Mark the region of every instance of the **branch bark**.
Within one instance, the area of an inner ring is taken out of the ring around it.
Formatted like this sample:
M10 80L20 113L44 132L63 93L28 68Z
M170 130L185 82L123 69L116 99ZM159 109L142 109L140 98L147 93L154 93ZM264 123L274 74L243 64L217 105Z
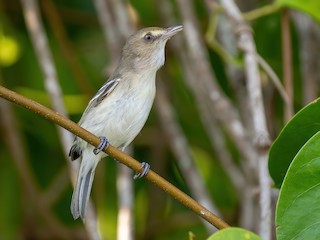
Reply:
M255 222L252 216L254 212L254 198L247 198L248 192L253 190L244 191L243 184L246 183L246 188L250 188L253 184L248 184L244 181L255 180L255 176L251 174L256 172L255 153L251 143L249 141L237 111L217 85L215 77L210 67L206 50L203 42L203 38L200 32L192 9L190 1L179 1L180 10L183 17L185 39L188 44L185 49L181 36L177 36L170 44L174 44L174 50L181 63L185 82L194 96L200 117L211 141L212 147L217 154L222 165L240 194L242 214L248 222ZM243 174L234 163L226 146L224 132L219 130L219 124L226 130L238 149L248 167L244 169L247 173L245 179ZM159 4L159 8L164 18L168 25L176 22L173 16L172 7L169 2L165 1ZM244 226L251 226L249 223ZM252 193L248 196L252 197Z
M270 143L269 133L268 133L262 95L260 77L258 68L256 48L254 42L251 29L244 20L242 15L239 9L233 0L220 0L227 14L234 26L234 30L237 35L237 40L238 46L244 53L245 70L247 81L247 92L249 96L251 115L253 122L253 141L256 150L258 163L259 182L260 190L260 211L259 232L261 237L265 240L271 239L271 183L268 171L268 151Z
M35 0L21 0L24 17L29 34L44 77L44 83L46 90L49 94L50 100L54 110L61 113L62 115L67 116L67 112L64 106L61 89L57 79L57 75L56 70L45 33L40 14L39 6ZM79 163L71 164L68 157L68 153L73 141L73 137L70 133L59 127L57 127L61 145L70 170L71 182L74 183L76 178L76 173L79 167ZM93 205L89 202L87 220L85 224L86 229L91 239L99 239L99 235L97 231L97 224L95 215Z
M290 18L288 10L284 9L281 14L281 24L282 46L282 60L283 72L284 86L286 90L288 96L289 104L285 105L284 112L284 116L285 122L289 121L293 115L293 89L292 56L291 44L290 23Z
M185 69L186 75L187 84L194 95L198 102L202 102L201 98L211 106L209 110L211 115L215 117L231 137L239 152L248 163L248 167L253 170L255 169L255 153L250 142L249 142L244 128L237 111L218 85L214 74L208 62L208 54L204 45L195 16L190 0L177 0L183 20L184 29L183 33L187 47L188 54L184 54L185 50L180 47L184 44L177 44L176 51L182 63L187 60Z
M62 53L68 64L73 75L74 79L79 87L83 93L94 95L94 90L88 78L79 61L79 57L77 57L75 49L71 41L68 37L66 30L59 14L59 12L52 0L45 0L41 2L45 16L47 19L61 49Z
M256 176L252 176L251 172L252 170L247 168L246 162L241 159L240 164L242 167L242 171L236 171L238 170L237 166L230 164L227 156L231 153L220 150L224 148L220 145L225 144L223 138L223 133L217 134L217 132L222 132L216 125L214 120L210 126L210 120L206 125L215 128L216 135L212 142L213 148L219 150L216 152L226 152L221 161L224 165L227 172L234 185L237 189L240 202L239 217L239 225L247 229L255 229L257 214L256 191L255 191L257 182L256 180ZM221 6L217 6L217 3L210 0L205 0L206 6L211 15L211 21L206 34L206 40L212 42L221 42L221 46L230 54L231 58L235 58L240 55L236 42L236 37L232 29L232 24L229 22L227 17L221 13ZM237 64L236 65L233 61L225 61L225 69L227 77L231 84L232 88L235 93L237 103L243 126L246 129L250 129L252 125L252 120L249 107L249 98L247 94L244 69ZM213 17L218 14L220 16Z
M54 123L59 125L69 131L96 147L100 144L100 139L96 136L79 126L75 123L59 114L34 101L1 86L0 87L0 97L8 100L38 114L42 117ZM187 195L151 170L150 169L145 178L170 195L182 204L193 211L200 216L219 229L229 227L229 225L221 219ZM109 144L109 147L103 149L103 151L135 171L139 172L141 167L141 163Z
M320 74L320 63L318 55L320 51L320 47L318 43L320 42L320 27L318 23L310 16L298 11L294 11L290 10L290 15L296 27L299 39L299 53L302 82L303 106L309 103L318 97L319 90Z
M164 87L159 83L159 87L155 101L156 109L163 126L163 128L167 136L168 141L172 151L176 157L177 162L185 180L192 194L199 203L207 207L211 211L221 216L219 211L210 198L208 192L205 187L204 183L199 173L194 165L194 161L191 154L187 141L179 125L177 124L175 115L173 110L166 95ZM213 232L212 225L211 225L204 221L204 225L209 233Z
M133 187L132 174L129 168L120 163L118 167L117 180L118 203L119 209L117 223L117 239L121 240L123 239L130 240L134 240L133 228L134 230L133 205ZM130 151L125 151L128 152Z

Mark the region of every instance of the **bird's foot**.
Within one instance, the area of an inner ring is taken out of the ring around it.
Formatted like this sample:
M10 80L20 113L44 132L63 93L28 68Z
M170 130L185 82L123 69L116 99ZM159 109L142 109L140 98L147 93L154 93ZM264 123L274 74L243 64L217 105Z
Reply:
M107 138L103 136L98 137L102 140L101 141L98 146L99 147L94 148L93 152L94 152L95 155L99 154L104 148L109 146L109 142Z
M144 162L142 162L141 165L141 167L138 172L134 175L133 179L138 179L143 177L146 176L150 168L150 165L148 163Z

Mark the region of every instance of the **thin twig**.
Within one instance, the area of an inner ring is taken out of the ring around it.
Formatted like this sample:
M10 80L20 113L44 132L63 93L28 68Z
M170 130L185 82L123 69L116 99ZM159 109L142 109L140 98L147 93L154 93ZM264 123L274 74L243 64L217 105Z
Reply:
M115 20L116 25L119 32L122 37L127 38L131 33L133 29L134 28L132 23L130 20L128 11L128 7L129 1L109 0L108 0L109 4L113 9L112 8L114 14Z
M64 106L62 99L62 92L57 79L57 75L56 70L51 53L49 49L48 41L46 37L41 18L39 8L35 0L21 0L22 6L27 28L28 29L32 44L34 48L44 77L44 81L45 87L48 93L49 93L50 99L53 109L65 116L67 116L67 112ZM72 138L71 134L67 132L60 128L58 128L59 135L61 140L61 144L64 150L65 155L67 156L70 147L72 143Z
M45 204L49 207L49 206L53 206L61 197L62 195L69 186L68 181L70 178L68 173L69 169L65 166L56 173L55 177L51 180L50 184L46 189L46 191L42 192L41 197L40 197Z
M84 93L93 94L93 89L86 77L86 75L81 67L79 62L76 56L75 51L67 35L57 9L53 2L50 0L41 1L46 16L60 47L65 58L74 76L74 78L80 88ZM66 169L62 169L52 181L51 185L47 189L45 193L46 196L42 196L46 199L47 204L50 206L49 203L53 203L60 197L60 193L66 188L68 184L66 172Z
M163 126L164 131L168 137L170 147L172 151L175 155L180 169L187 184L192 194L199 203L207 207L211 211L215 213L221 217L221 214L210 198L208 192L205 187L204 183L199 173L194 165L194 161L191 154L187 141L182 131L176 121L174 112L165 93L164 87L159 83L158 91L156 96L155 103L156 109ZM209 233L213 232L214 230L211 225L206 222L204 222L205 227Z
M60 239L64 239L71 238L72 236L71 232L58 222L42 198L39 187L33 174L30 166L27 160L20 134L17 128L17 124L15 119L13 115L12 109L10 103L5 101L1 98L0 105L0 125L2 134L4 137L4 141L8 148L12 156L12 159L15 165L23 186L24 186L23 192L27 193L26 199L26 203L32 203L32 206L28 206L28 209L26 209L27 217L32 217L33 220L36 219L37 214L45 221L48 226L52 231L51 235L55 237ZM36 209L36 212L30 212L29 209Z
M289 104L285 106L284 110L284 114L285 122L289 121L289 120L293 115L293 96L292 63L292 49L291 43L290 28L289 15L288 10L283 10L281 16L281 24L282 46L282 58L283 72L284 86L286 90L287 94L289 98Z
M121 240L123 239L130 240L134 240L133 227L133 191L132 170L121 164L118 165L117 181L118 203L119 212L118 210L117 229L117 239ZM132 156L132 149L127 148L126 153Z
M225 105L218 102L212 101L212 99L208 99L205 93L208 91L212 91L215 95L222 95L221 98L224 98L224 94L220 92L220 88L202 88L201 85L203 80L202 77L203 74L198 71L206 60L201 57L193 55L189 52L185 52L184 45L180 36L177 36L170 44L174 45L173 49L179 58L183 70L184 78L191 91L194 95L199 114L210 140L212 147L218 155L219 160L232 181L238 192L241 193L240 200L243 193L243 185L245 181L241 172L233 162L226 145L225 136L219 128L219 123L227 129L230 129L230 135L234 140L240 151L243 150L243 156L254 160L252 148L242 130L243 127L236 115L233 115L233 108L230 109L228 104L221 112L218 104ZM158 6L164 18L168 25L176 22L173 16L172 8L169 2L163 1ZM199 34L197 28L194 23L190 23L190 18L186 16L186 20L190 26L194 28L194 30L186 34ZM232 117L229 117L223 110L228 110ZM212 74L205 71L207 77ZM242 202L244 203L253 202L251 197L250 201ZM191 36L186 40L191 42ZM201 45L201 51L204 51L204 47ZM210 76L214 78L209 81L215 81L214 76ZM253 176L250 172L247 176ZM246 219L252 219L251 215ZM201 44L201 39L197 44ZM191 54L193 59L189 58ZM189 43L193 45L197 43ZM237 129L232 129L233 126ZM185 1L184 4L188 4ZM191 50L187 48L188 51Z
M79 87L83 93L90 94L94 94L93 88L82 67L78 59L80 59L76 55L75 50L72 43L68 37L63 23L60 16L57 8L52 0L45 0L41 2L45 14L44 15L47 19L62 51L62 53L68 64L76 82Z
M213 127L216 134L211 135L215 137L211 140L213 148L219 155L220 162L237 190L240 204L239 215L239 225L247 229L255 229L257 212L256 194L254 193L256 188L256 177L251 175L251 170L247 168L246 162L241 159L240 160L241 171L238 170L238 166L234 164L230 155L225 146L226 142L225 137L215 122L209 119L206 125L210 126L209 130ZM226 74L235 93L236 100L243 125L246 129L250 129L252 125L252 120L250 116L249 101L246 89L245 76L243 68L230 62L226 62L225 67ZM236 37L232 29L232 25L224 14L220 14L216 26L216 32L208 28L206 38L216 42L220 41L224 49L234 58L240 55L236 42ZM211 16L221 12L220 8L215 1L205 0L206 6ZM213 36L209 36L210 33Z
M243 13L243 18L247 21L252 21L258 18L269 15L278 11L279 11L280 7L280 5L278 4L272 3L259 8L257 8L249 12Z
M51 103L54 110L67 117L67 113L63 101L62 92L59 83L58 83L56 70L45 33L38 5L35 0L21 0L23 12L25 19L27 28L29 32L34 49L44 77L44 82L46 90L49 94ZM69 149L72 145L73 137L70 133L59 127L57 127L61 145L64 151L66 161L70 168L70 174L72 183L74 183L77 170L79 166L79 163L73 164L70 163L68 156ZM97 231L97 223L92 204L89 204L88 210L88 214L85 225L88 233L91 239L99 239L99 235Z
M110 57L114 62L112 64L116 63L116 62L119 58L119 51L120 53L119 43L118 43L120 38L119 33L116 31L115 24L112 18L112 13L107 5L107 2L104 0L94 0L93 2L96 10L99 22L101 26L104 37L106 41L106 45L109 51Z
M226 64L230 65L234 65L233 67L237 66L235 65L240 65L235 58L234 56L235 55L230 53L216 40L215 35L216 28L220 28L214 25L217 25L216 21L218 21L218 19L216 15L217 13L216 12L212 12L209 23L208 29L206 33L206 40L209 46L223 59ZM268 75L270 78L286 104L289 104L289 97L287 93L282 85L280 80L279 78L268 63L257 53L257 60L259 64L262 68ZM222 22L225 24L227 23L223 20L225 19L221 19L219 23ZM210 11L214 11L214 9L211 9L209 5L208 7ZM224 37L220 35L220 39ZM223 16L220 17L223 18Z
M267 74L270 78L286 105L287 103L288 107L291 103L289 96L284 87L283 87L279 78L268 63L267 63L265 59L263 58L257 53L256 57L257 59L257 61L262 68Z
M295 25L296 29L299 39L299 54L301 74L302 86L302 92L303 106L309 103L318 97L319 90L320 72L320 63L318 54L320 51L320 26L311 16L307 15L300 11L296 11L290 10L290 15Z
M96 147L100 144L100 138L82 128L72 121L36 102L1 86L0 87L0 97L12 102L38 114L42 117L54 123L59 125L69 131ZM190 197L158 175L154 171L150 170L149 171L145 178L157 186L170 195L182 204L193 211L219 229L229 227L229 225ZM109 144L109 147L103 149L103 151L135 171L139 172L141 168L141 163Z
M269 133L268 133L262 95L260 77L258 68L258 64L256 60L256 49L251 30L249 26L245 22L239 9L233 0L220 0L221 4L223 5L228 16L234 25L234 29L238 37L237 40L238 46L244 53L245 70L247 79L247 90L250 101L250 107L252 116L253 124L254 144L256 148L258 163L259 182L260 190L260 211L259 232L261 237L265 240L271 239L271 184L267 166L268 160L268 151L270 143Z
M189 73L186 76L193 71L192 77L185 78L190 81L186 83L190 86L190 89L196 98L206 97L205 101L212 106L210 110L227 132L231 137L239 152L248 163L248 167L253 170L255 169L255 154L239 116L237 111L218 85L214 74L208 60L208 53L204 45L202 34L200 34L198 24L190 0L177 0L181 14L183 18L184 31L183 32L187 45L188 54L185 54L185 50L181 48L183 44L177 44L175 48L179 57L181 62L188 61L186 64L187 68L184 70Z

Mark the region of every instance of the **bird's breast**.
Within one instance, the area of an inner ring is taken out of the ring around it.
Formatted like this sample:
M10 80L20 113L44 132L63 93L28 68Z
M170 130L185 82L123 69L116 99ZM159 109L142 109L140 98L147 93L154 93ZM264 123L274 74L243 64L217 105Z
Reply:
M142 76L149 79L138 79L136 82L132 81L128 84L123 82L118 85L110 95L106 98L96 107L93 110L83 124L83 127L99 136L106 136L110 143L115 147L126 146L131 143L136 136L137 136L143 127L148 117L154 100L156 88L155 87L155 73L154 76Z

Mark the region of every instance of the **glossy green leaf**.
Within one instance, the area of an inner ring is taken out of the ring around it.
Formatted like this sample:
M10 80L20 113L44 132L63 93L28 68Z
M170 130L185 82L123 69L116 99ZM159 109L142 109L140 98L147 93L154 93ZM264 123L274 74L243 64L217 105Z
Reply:
M302 146L316 133L320 130L320 102L318 98L317 100L308 105L297 113L288 123L283 129L271 147L269 155L269 172L277 187L280 187L289 166L295 156Z
M320 131L303 146L294 159L283 182L282 188L281 188L276 212L277 240L306 239L310 240L315 239L320 239L320 203L319 205L320 194Z
M241 228L237 228L231 227L230 228L226 228L219 231L210 236L207 240L261 240L261 238L255 234L247 230Z
M294 8L298 10L306 13L312 16L313 17L318 21L320 21L320 1L318 0L277 0L277 4L284 7Z

